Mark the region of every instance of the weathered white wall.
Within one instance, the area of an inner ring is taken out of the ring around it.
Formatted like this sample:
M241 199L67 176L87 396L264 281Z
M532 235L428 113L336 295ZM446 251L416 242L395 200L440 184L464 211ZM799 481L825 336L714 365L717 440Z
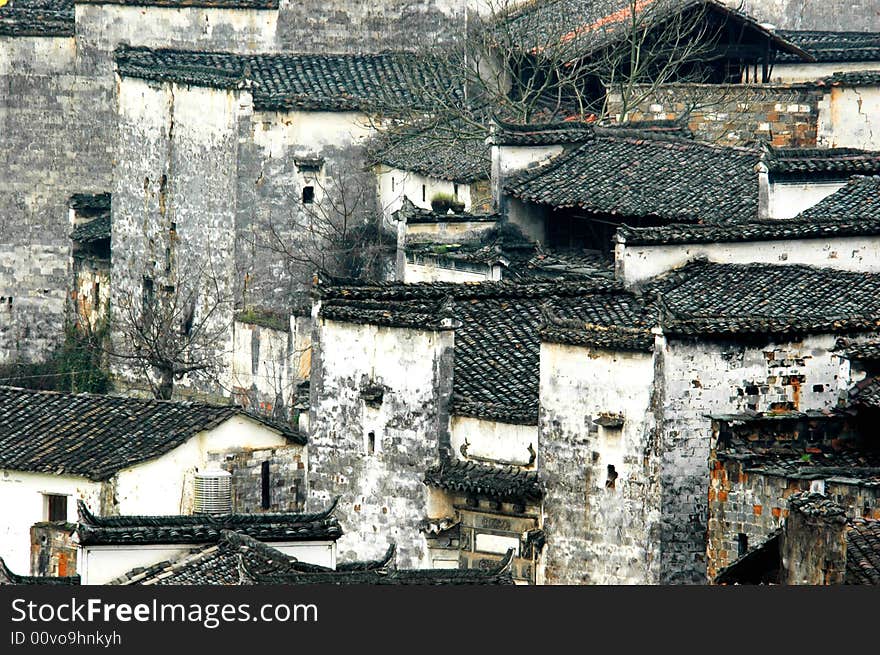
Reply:
M866 236L829 239L797 239L776 241L699 244L635 246L628 247L617 243L615 257L618 272L625 284L634 284L671 270L699 257L704 257L713 262L743 264L748 263L791 264L803 264L851 271L880 272L880 236Z
M255 111L253 117L254 131L253 138L266 157L278 158L288 155L305 156L319 153L327 147L347 146L354 143L362 143L374 130L372 123L366 115L356 112L299 111L281 112Z
M846 181L841 181L822 183L788 183L774 182L769 185L769 217L776 219L787 219L796 217L797 215L815 205L844 186Z
M392 214L402 207L404 195L416 206L425 209L431 209L431 199L438 193L452 195L464 204L464 211L471 211L472 207L471 196L471 188L469 184L459 183L427 177L413 172L385 166L380 166L377 170L377 181L379 192L379 202L385 221L390 223Z
M192 550L201 547L197 544L179 544L165 545L110 546L89 546L81 547L78 554L80 559L78 572L83 585L98 585L105 584L127 573L135 568L147 567L162 562L177 558ZM305 562L328 567L335 568L335 544L331 542L272 542L271 547Z
M840 72L880 70L880 62L872 61L865 62L803 63L794 63L774 64L771 75L771 83L809 82L816 81Z
M530 464L529 445L536 453L538 448L538 426L516 425L468 417L452 416L450 421L451 429L450 433L452 448L457 458L484 461L490 460L494 462L512 465L526 466ZM466 457L460 450L467 440L468 444ZM537 464L533 461L532 466Z
M438 435L441 429L439 384L451 381L451 362L447 373L442 373L441 353L451 345L449 333L353 324L321 319L317 327L319 338L313 357L309 467L309 504L314 510L324 506L335 496L341 496L337 514L345 533L339 543L342 558L347 560L379 557L391 542L397 543L400 567L418 567L427 564L427 548L418 526L427 509L427 489L423 482L425 471L438 461ZM360 394L368 385L382 385L385 389L380 407L369 407ZM368 453L368 433L375 433L375 452Z
M14 573L30 575L30 529L33 524L47 520L44 494L67 495L67 520L73 522L77 520L76 500L82 499L92 507L99 507L101 484L81 477L26 472L2 469L0 473L0 545L0 555Z
M493 269L497 269L497 267L484 266L484 272L468 270L462 270L443 265L439 262L430 262L425 261L418 263L407 261L403 279L406 283L429 282L454 282L458 283L490 281L496 279L493 275Z
M818 144L822 147L849 147L873 150L880 148L880 86L870 86L855 87L835 86L830 89L830 93L826 93L820 105L820 111L818 119Z
M547 488L544 504L544 528L548 538L544 553L545 581L551 584L650 584L659 582L659 536L660 506L656 444L653 437L654 419L652 404L655 362L651 353L617 352L558 344L541 343L540 394L541 401L539 466ZM594 422L603 414L621 415L625 420L621 429L605 428ZM614 466L618 475L613 489L606 486L609 465Z
M460 242L460 240L478 238L480 233L491 229L498 225L496 221L456 221L452 222L432 223L408 223L406 232L408 240L413 238L413 240L437 242L455 241Z

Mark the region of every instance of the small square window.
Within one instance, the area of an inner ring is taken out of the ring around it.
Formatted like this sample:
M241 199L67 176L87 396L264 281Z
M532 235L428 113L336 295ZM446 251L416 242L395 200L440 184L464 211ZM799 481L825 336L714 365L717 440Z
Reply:
M302 200L303 204L310 204L314 203L315 191L314 186L304 186L302 192Z
M50 522L67 521L67 495L45 494L46 502L46 520Z

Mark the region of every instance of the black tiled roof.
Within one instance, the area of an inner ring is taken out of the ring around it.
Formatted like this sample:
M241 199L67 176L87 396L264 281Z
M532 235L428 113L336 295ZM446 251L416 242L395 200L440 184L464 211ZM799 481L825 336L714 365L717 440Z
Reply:
M0 559L0 586L5 585L37 585L60 586L80 585L80 576L57 577L39 576L30 576L15 574L8 568L1 556Z
M868 70L864 71L837 72L830 76L820 81L820 85L861 87L862 86L880 86L880 71L875 71Z
M845 356L854 360L880 360L880 341L872 340L863 343L850 346L845 349Z
M880 173L880 152L848 148L770 148L765 160L772 178L778 179L810 179L845 178L854 175L870 175Z
M755 169L761 155L755 150L710 145L673 137L658 137L646 132L632 133L607 129L596 135L596 139L568 153L560 155L545 165L515 174L505 183L505 191L516 198L557 208L578 207L587 213L608 214L623 217L649 217L681 222L741 222L756 218L758 211L758 181Z
M428 106L422 92L441 84L446 94L453 73L440 62L419 57L410 53L304 55L298 54L240 54L197 52L166 49L133 48L121 46L116 49L116 62L120 75L156 81L171 81L186 84L223 88L252 88L255 109L272 111L303 110L348 111L352 110L416 108Z
M853 272L797 265L741 264L713 264L699 259L645 286L645 295L662 294L662 323L666 333L686 335L704 335L838 333L868 331L880 326L880 274Z
M821 449L821 452L811 452L807 453L793 449L788 452L751 452L746 444L735 448L728 452L718 452L719 459L724 459L732 456L743 462L743 469L747 472L791 479L812 480L835 478L845 478L855 481L862 485L872 486L880 484L880 453L868 450L841 450Z
M66 37L74 35L75 24L74 5L72 0L13 0L0 9L0 36L25 36Z
M859 219L880 219L880 176L855 176L848 184L800 214L796 218L803 220L825 220L834 218L846 220Z
M880 520L853 519L847 532L846 573L845 584L852 585L880 585Z
M507 146L535 146L584 143L591 141L595 138L595 129L593 125L580 121L566 121L537 124L518 124L501 122L496 119L490 139L493 144Z
M514 585L510 568L513 557L513 550L509 550L507 554L493 569L434 569L412 570L390 569L358 570L343 570L309 573L292 572L285 574L263 572L251 569L247 560L242 561L242 576L245 583L264 585L299 585L320 584L343 585L464 585L472 586L481 585Z
M880 235L880 217L862 219L855 216L851 218L832 218L825 220L785 220L769 219L731 225L707 225L677 224L655 227L633 228L622 225L617 231L617 239L629 246L652 245L697 244L787 240L824 238L836 238Z
M111 203L112 197L110 193L100 193L94 194L78 193L72 195L69 200L69 205L72 209L91 211L109 211L111 208Z
M89 243L111 238L111 216L109 212L86 223L80 224L71 232L70 237L72 240L80 243Z
M808 52L819 62L829 62L880 61L880 33L872 32L812 31L782 30L776 30L776 34ZM796 62L801 61L800 57L793 56L786 53L778 53L776 62Z
M327 571L332 569L303 562L245 534L223 529L216 543L207 544L168 561L161 562L148 567L133 569L108 584L125 585L241 585L240 560L247 560L249 568L267 573L296 571L305 572Z
M323 289L322 318L340 321L424 329L438 326L442 310L449 307L460 324L456 329L452 414L535 426L538 418L539 329L543 322L542 307L546 305L561 315L597 325L631 324L640 320L641 307L613 281L601 278L577 281L515 283L509 282L388 284L330 287Z
M593 52L627 36L626 28L616 30L614 26L631 20L631 0L611 0L605 3L592 0L534 0L516 7L502 18L504 25L501 29L514 44L527 51L541 49L559 44L569 44L564 53L573 58L587 56ZM637 13L652 11L654 21L660 22L689 10L703 7L753 31L768 36L774 50L792 53L808 60L813 58L797 46L763 27L753 18L713 0L665 0L661 2L648 1L637 3Z
M508 466L503 468L480 463L450 460L428 470L425 475L425 483L430 486L470 495L475 495L501 501L524 503L532 503L543 498L544 493L536 472Z
M120 470L158 457L177 447L199 432L213 428L233 416L246 414L241 408L233 406L219 406L190 402L174 402L82 394L73 394L0 387L0 468L27 471L84 476L94 480L106 480ZM304 436L274 424L267 424L299 443L304 443ZM264 418L248 415L255 420L266 423Z
M79 543L83 545L178 544L216 544L221 537L221 533L226 530L237 532L262 541L276 542L283 541L336 541L343 533L338 521L332 514L336 506L335 501L326 511L309 514L285 513L176 515L164 516L118 516L100 517L92 514L82 501L78 501L79 521L77 532Z
M850 391L850 404L857 407L861 407L877 409L880 408L880 379L874 377L870 377L857 384L855 388Z
M491 168L490 146L485 143L485 135L475 134L468 130L432 125L393 131L380 135L371 142L369 158L372 163L384 165L432 178L465 184L489 179Z

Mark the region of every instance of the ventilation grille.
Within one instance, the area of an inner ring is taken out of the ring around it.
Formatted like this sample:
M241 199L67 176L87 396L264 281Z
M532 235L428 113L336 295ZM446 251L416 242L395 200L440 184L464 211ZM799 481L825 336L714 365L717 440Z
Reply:
M231 474L224 471L210 471L212 472L197 473L195 477L194 514L217 514L230 513L232 509L231 486Z

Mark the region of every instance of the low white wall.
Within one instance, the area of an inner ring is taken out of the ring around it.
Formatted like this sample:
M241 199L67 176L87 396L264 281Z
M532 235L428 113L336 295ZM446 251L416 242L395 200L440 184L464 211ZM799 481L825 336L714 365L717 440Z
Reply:
M616 256L619 274L625 284L632 284L654 277L699 257L706 257L710 262L743 264L750 263L783 264L803 264L851 271L880 272L880 236L848 237L832 239L799 239L772 241L702 244L627 246L617 243Z
M846 185L846 180L841 181L822 183L792 183L774 182L769 185L769 217L776 219L789 219L794 217L817 204Z
M509 424L469 417L452 416L450 421L451 433L451 445L458 459L490 460L506 464L527 465L530 458L529 445L537 452L538 446L538 426L533 426ZM467 440L467 456L462 455L461 449Z

